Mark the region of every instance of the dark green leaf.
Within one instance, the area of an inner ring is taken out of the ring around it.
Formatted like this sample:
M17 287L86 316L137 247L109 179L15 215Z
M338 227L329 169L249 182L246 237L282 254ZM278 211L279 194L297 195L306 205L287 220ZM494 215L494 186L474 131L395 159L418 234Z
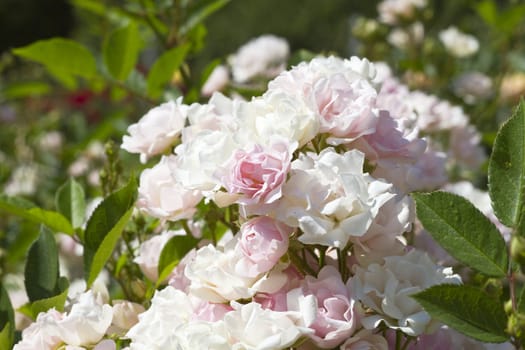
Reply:
M494 211L496 215L502 223L510 227L517 227L520 221L524 208L525 196L525 108L522 100L509 120L504 123L497 134L489 163L488 175L489 187L489 192L493 205Z
M29 300L33 302L37 300L49 298L59 294L59 272L58 251L54 235L43 226L38 239L34 242L29 251L25 267L24 278L25 276L25 286Z
M82 45L70 39L58 38L41 40L24 47L14 49L13 53L24 58L35 61L44 65L48 71L68 87L73 88L77 85L73 77L77 76L89 79L96 73L96 63L94 58L90 51Z
M109 35L104 42L103 49L103 56L104 62L110 74L117 80L125 80L136 65L142 44L137 25L135 22L131 22L131 23L112 32Z
M73 227L77 228L81 227L84 221L86 207L84 190L82 186L71 177L67 182L60 187L56 194L55 203L59 212L68 218Z
M157 283L158 284L162 283L169 275L173 269L186 254L192 249L196 247L198 240L191 236L182 236L176 235L169 240L165 245L162 250L159 260L158 267L158 275L159 277Z
M507 317L504 311L503 305L498 301L491 298L481 291L471 286L457 285L437 285L418 293L413 296L432 317L468 336L484 342L490 342L499 343L507 341L510 338L505 334L505 329L507 325Z
M67 300L69 283L65 277L61 277L59 281L59 290L60 294L48 298L37 300L33 302L28 305L30 312L29 316L35 320L40 312L45 312L54 307L58 311L63 312L66 300Z
M148 95L154 98L158 98L162 93L165 84L171 80L175 71L177 71L183 62L190 48L190 44L184 44L169 50L162 54L152 66L147 79L147 87Z
M132 213L137 193L137 184L133 177L126 186L108 196L94 211L87 224L84 236L84 267L86 280L89 287L94 281L110 257L119 238Z
M505 242L497 228L476 208L467 200L460 196L445 192L434 192L429 194L413 194L416 202L417 215L424 227L441 246L451 255L460 261L488 276L501 277L506 276L508 265L508 256Z
M4 288L2 284L0 284L0 349L10 349L13 343L14 339L15 324L14 317L14 311L11 304L8 294Z
M70 222L61 214L57 212L45 210L37 207L32 203L21 198L15 197L9 197L2 194L0 196L0 210L3 210L9 213L34 222L43 224L47 226L55 232L60 232L72 235L74 230Z

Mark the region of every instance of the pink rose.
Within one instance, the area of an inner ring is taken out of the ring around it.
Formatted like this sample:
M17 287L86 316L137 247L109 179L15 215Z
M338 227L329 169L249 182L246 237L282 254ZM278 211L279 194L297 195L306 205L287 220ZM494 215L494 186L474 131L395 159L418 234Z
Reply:
M340 344L352 335L357 328L359 319L357 306L355 301L350 294L349 288L342 281L341 276L337 269L332 266L327 265L321 269L317 278L310 276L306 276L301 288L291 291L288 295L288 306L290 311L301 311L300 304L294 305L294 300L300 300L296 296L301 296L314 295L317 305L317 313L312 323L309 327L316 332L308 336L315 342L318 347L325 348L333 348Z
M274 202L281 197L281 189L290 168L291 156L291 152L289 144L283 141L275 142L268 148L264 148L259 145L254 145L251 149L247 151L240 149L234 152L227 165L221 180L229 193L243 195L236 201L247 205Z
M288 236L293 230L284 224L266 216L262 216L251 220L242 225L239 236L239 240L236 247L240 252L241 257L235 268L239 274L249 277L255 277L270 270L286 252L288 248Z
M233 310L233 309L230 305L221 303L213 303L203 300L195 300L195 304L193 310L194 314L193 315L194 320L197 320L211 322L215 322L223 319L225 314Z
M337 137L354 139L360 136L370 134L374 132L377 121L377 115L374 109L377 92L367 80L360 79L350 82L341 74L337 74L327 78L321 79L313 86L312 93L312 97L320 116L320 132L328 132Z

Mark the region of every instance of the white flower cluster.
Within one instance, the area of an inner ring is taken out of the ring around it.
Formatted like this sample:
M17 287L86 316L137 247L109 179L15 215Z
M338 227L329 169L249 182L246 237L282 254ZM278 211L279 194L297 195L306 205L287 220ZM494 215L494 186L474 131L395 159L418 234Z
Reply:
M404 234L411 231L415 218L410 191L439 188L446 180L444 154L433 150L421 135L422 131L445 130L468 126L468 122L460 110L430 96L412 92L384 74L378 79L375 66L365 59L351 58L319 57L283 72L270 82L265 94L248 101L231 99L219 93L213 94L208 103L187 105L180 99L150 110L140 121L129 128L122 147L146 160L162 154L157 164L141 173L137 206L140 211L162 221L182 221L195 237L200 237L199 227L204 208L214 203L214 216L203 220L217 220L218 211L226 210L229 230L217 245L203 240L181 260L168 278L168 286L153 295L149 309L139 315L137 324L114 321L117 305L91 304L90 310L80 302L67 314L48 312L29 327L17 349L23 349L22 344L40 340L38 332L45 332L51 349L61 344L93 347L116 328L130 343L129 350L184 349L269 349L300 348L387 349L391 340L378 330L392 329L417 337L436 330L436 322L409 296L433 285L462 282L450 269L438 266L424 253L407 245ZM149 280L160 283L157 269L162 248L170 238L185 233L166 230L141 244L135 261ZM69 330L67 339L56 325L78 315L82 315ZM91 326L91 319L97 320L97 328Z

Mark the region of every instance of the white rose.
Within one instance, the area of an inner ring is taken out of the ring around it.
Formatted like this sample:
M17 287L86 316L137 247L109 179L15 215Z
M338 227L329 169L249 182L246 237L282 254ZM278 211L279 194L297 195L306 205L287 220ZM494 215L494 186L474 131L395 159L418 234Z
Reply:
M174 156L164 156L159 163L152 168L143 170L140 177L140 183L138 193L137 207L141 210L154 217L166 220L176 221L182 219L187 219L192 217L196 210L196 206L202 198L202 194L197 190L189 189L185 188L175 180L170 167L176 160Z
M139 315L139 322L130 329L126 336L131 339L130 350L162 350L175 348L176 341L175 336L175 330L177 326L188 322L193 313L193 307L190 299L185 293L170 286L168 286L161 291L157 291L152 299L150 308L145 312Z
M217 350L230 350L231 346L228 342L226 330L222 321L213 322L197 321L191 321L191 322L178 325L175 330L175 341L177 350L194 350L198 349Z
M299 322L297 313L287 312L279 312L268 309L262 309L260 304L253 302L243 305L234 302L232 305L235 310L225 315L224 322L227 331L234 343L231 350L273 350L289 348L292 345L304 335L311 333L311 330L298 326Z
M107 304L102 304L98 302L95 294L90 290L80 295L77 303L73 304L70 312L61 320L57 322L58 329L60 337L67 345L84 346L94 344L100 341L111 324L113 316L113 311L111 306Z
M13 350L33 350L37 349L44 350L53 350L62 343L62 342L57 325L57 323L64 316L53 308L44 313L40 313L37 317L36 321L22 331L22 338L18 343L14 345Z
M257 290L256 283L259 279L258 277L250 277L242 276L236 272L236 263L242 256L237 251L230 249L222 251L210 244L197 250L195 257L186 265L185 272L186 277L190 280L190 285L189 289L191 294L208 301L217 303L228 302L232 300L251 298Z
M121 147L131 153L140 153L141 162L145 163L149 157L165 152L171 146L175 143L185 123L187 110L187 106L182 104L182 96L176 102L172 101L163 104L148 111L148 113L141 118L138 123L133 124L128 127L128 135L123 136L123 142Z
M331 148L327 148L318 155L309 154L301 157L292 163L292 175L283 188L283 197L275 214L279 220L293 227L300 227L304 234L299 237L300 242L308 244L319 244L327 246L344 247L351 236L362 236L369 228L380 207L389 199L395 195L390 192L392 185L374 179L363 172L364 155L359 151L353 150L341 155Z
M427 0L384 0L378 5L377 9L379 13L379 19L383 22L389 24L397 24L401 20L409 20L413 18L415 14L416 9L424 8L427 4Z
M226 163L235 149L239 148L231 131L225 130L211 130L207 129L201 131L192 138L188 143L184 143L178 146L175 151L177 155L176 161L172 169L175 179L182 184L185 188L203 191L210 191L217 190L220 186L220 182L215 175L218 167Z
M431 286L444 283L455 284L461 283L461 278L452 272L452 268L443 268L432 262L426 253L413 249L404 255L385 257L382 265L375 263L369 265L366 269L359 266L355 267L355 274L349 281L356 298L378 314L365 317L362 321L363 326L368 329L375 329L382 320L391 328L398 329L411 336L416 336L430 330L437 324L411 296Z

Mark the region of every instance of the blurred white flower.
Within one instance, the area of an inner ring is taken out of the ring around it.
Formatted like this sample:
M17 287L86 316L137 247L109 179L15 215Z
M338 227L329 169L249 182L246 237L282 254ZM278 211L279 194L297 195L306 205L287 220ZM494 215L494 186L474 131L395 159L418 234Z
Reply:
M272 78L276 76L286 68L286 62L288 58L290 49L286 40L273 35L263 35L250 41L244 45L240 47L236 53L228 58L228 62L231 67L234 81L241 83L245 83L254 78L259 77Z
M415 15L417 10L424 8L427 4L427 0L384 0L378 5L377 9L379 13L379 20L384 23L391 24L391 25L396 24L403 20L411 20Z
M479 47L479 42L474 36L466 34L460 31L454 26L451 26L445 30L444 30L439 33L439 38L445 47L447 51L455 57L462 58L470 56L474 54L478 51Z
M452 87L455 94L463 99L467 104L473 104L481 100L489 98L493 93L493 84L491 78L484 74L479 72L466 72L454 79Z
M34 194L36 191L39 177L38 172L38 168L37 164L25 164L19 166L13 170L9 180L4 188L4 193L9 196L30 195Z
M229 72L227 67L223 65L219 65L213 69L213 70L206 81L201 88L201 94L206 97L211 96L215 91L220 91L228 84L229 80Z

